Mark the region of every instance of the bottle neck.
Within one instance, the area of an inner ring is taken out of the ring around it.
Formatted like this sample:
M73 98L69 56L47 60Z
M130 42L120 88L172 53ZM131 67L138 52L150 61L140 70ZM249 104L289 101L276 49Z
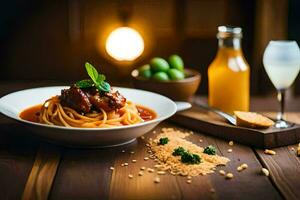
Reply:
M241 39L239 38L219 38L218 41L219 48L230 48L236 50L240 50L241 48Z

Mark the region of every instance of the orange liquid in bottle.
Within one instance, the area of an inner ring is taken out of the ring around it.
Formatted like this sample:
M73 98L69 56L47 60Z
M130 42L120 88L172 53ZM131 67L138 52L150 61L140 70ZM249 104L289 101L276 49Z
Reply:
M249 84L250 73L249 66L243 56L242 50L240 48L226 47L220 47L216 57L209 67L208 71L209 87L209 105L231 114L236 110L243 111L249 111L250 91L250 82Z

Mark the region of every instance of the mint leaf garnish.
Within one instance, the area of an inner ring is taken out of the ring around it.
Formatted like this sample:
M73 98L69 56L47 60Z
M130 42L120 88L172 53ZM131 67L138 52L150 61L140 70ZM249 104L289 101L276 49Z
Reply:
M91 79L82 80L77 82L76 85L77 87L82 88L86 88L90 87L95 86L99 91L108 92L111 90L110 84L105 81L106 79L105 75L101 74L98 73L98 72L90 63L86 62L85 65L86 70L88 74Z

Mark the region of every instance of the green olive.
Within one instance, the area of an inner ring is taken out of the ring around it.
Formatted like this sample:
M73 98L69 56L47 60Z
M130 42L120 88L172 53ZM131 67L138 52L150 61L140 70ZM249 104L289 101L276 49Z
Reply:
M175 69L169 69L168 72L168 74L171 80L180 80L184 79L185 76L183 72L179 70Z
M150 66L151 65L147 64L142 66L138 69L139 73L139 76L141 76L148 79L151 78L152 74L151 69L150 71Z
M183 61L181 57L177 55L172 55L168 58L170 59L168 60L171 67L172 68L182 71L183 71L184 67L184 65Z
M169 79L169 77L167 73L163 72L157 72L153 75L153 79L155 80L162 81L168 81Z
M152 75L152 73L150 69L148 70L144 70L141 74L140 72L140 76L144 77L145 78L150 79Z
M153 72L168 72L166 71L170 68L168 62L162 58L156 57L152 59L151 59L150 63L151 69Z

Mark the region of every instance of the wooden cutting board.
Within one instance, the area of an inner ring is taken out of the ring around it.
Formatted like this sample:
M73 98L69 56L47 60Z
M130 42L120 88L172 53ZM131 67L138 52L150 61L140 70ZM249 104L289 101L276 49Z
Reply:
M239 127L231 125L222 118L213 113L208 113L197 107L192 107L191 109L177 113L171 120L172 121L182 126L218 137L228 140L232 140L236 142L256 147L263 148L270 148L288 145L295 144L300 142L300 113L287 113L287 120L295 123L292 128L282 129L277 129L273 127L266 129L255 129ZM270 117L274 117L276 113L261 113Z

